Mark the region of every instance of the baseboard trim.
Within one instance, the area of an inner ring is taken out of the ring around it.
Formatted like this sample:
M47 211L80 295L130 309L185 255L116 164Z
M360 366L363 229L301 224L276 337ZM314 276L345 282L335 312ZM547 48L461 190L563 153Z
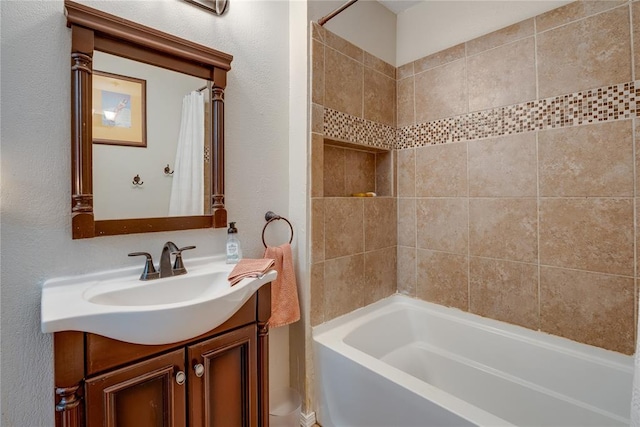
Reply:
M313 427L316 423L316 417L315 412L311 412L307 414L301 412L300 419L300 426L303 427Z

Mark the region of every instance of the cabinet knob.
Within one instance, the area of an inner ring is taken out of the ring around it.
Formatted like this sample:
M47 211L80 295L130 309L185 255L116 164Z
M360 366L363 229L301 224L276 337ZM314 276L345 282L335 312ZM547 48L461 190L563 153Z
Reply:
M184 372L183 371L179 371L176 375L175 378L176 382L178 385L182 385L184 384L186 380L186 376Z
M196 364L194 367L195 375L198 377L202 377L204 373L205 369L203 365L201 364Z

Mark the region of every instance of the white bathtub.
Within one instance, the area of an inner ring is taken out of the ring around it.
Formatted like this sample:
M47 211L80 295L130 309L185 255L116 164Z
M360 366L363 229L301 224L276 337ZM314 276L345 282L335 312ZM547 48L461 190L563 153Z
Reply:
M576 342L398 295L394 296L314 328L313 333L318 391L318 420L323 427L488 426L628 426L634 358Z

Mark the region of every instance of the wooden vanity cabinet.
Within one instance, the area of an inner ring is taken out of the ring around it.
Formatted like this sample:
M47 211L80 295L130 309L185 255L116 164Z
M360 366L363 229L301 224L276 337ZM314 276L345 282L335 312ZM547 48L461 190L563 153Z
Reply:
M145 426L152 427L177 426L183 425L186 418L186 385L176 383L176 377L179 372L184 373L184 350L176 350L165 354L88 379L85 383L86 415L88 426L131 427Z
M193 339L169 345L149 346L126 343L92 334L79 332L61 332L54 335L56 396L56 427L268 427L268 330L267 321L270 315L270 285L265 285L231 318L218 328Z

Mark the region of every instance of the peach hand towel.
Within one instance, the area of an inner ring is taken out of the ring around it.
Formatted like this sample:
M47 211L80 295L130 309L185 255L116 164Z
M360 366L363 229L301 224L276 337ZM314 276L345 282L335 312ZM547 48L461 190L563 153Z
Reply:
M271 302L272 312L268 323L270 327L275 327L284 326L297 321L300 319L300 312L296 281L292 256L291 246L287 243L277 247L266 247L264 258L271 258L275 260L275 269L279 274L271 286Z
M274 259L265 258L261 259L246 259L242 258L235 266L228 277L231 286L233 286L246 277L251 277L255 278L261 276L271 269L274 265Z

